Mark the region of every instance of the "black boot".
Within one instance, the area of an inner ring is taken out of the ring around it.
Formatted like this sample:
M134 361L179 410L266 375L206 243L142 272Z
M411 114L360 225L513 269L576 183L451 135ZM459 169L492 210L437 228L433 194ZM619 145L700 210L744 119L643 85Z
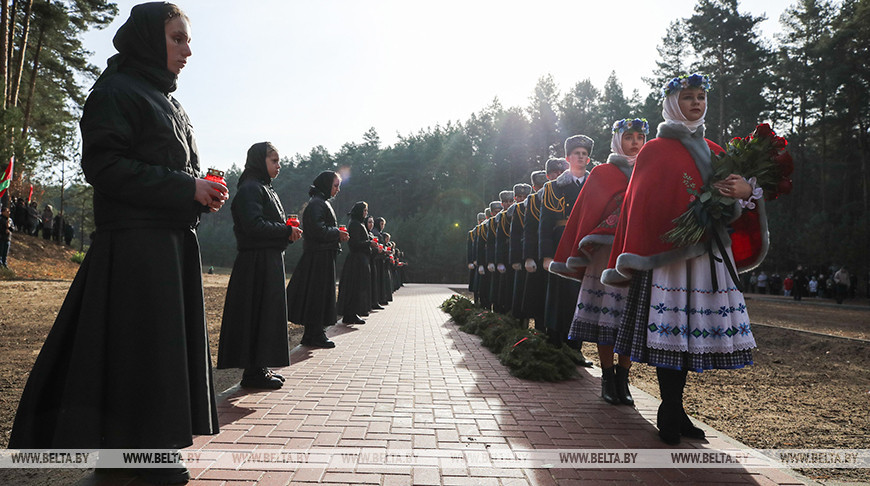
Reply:
M621 403L617 395L616 384L616 378L614 371L615 366L611 366L610 368L602 368L601 389L601 396L607 403L615 405Z
M634 406L634 400L630 393L628 376L629 374L629 369L618 365L615 365L615 389L616 395L622 404L630 406Z
M705 432L693 424L685 411L683 405L683 394L688 372L687 370L683 370L680 375L679 388L679 395L680 399L679 408L679 412L680 432L682 436L694 439L705 439Z
M676 445L680 443L680 430L681 418L680 414L682 398L680 394L682 389L680 385L682 372L681 370L674 370L658 367L656 368L662 402L658 408L657 419L657 426L659 430L659 436L663 442L669 445Z

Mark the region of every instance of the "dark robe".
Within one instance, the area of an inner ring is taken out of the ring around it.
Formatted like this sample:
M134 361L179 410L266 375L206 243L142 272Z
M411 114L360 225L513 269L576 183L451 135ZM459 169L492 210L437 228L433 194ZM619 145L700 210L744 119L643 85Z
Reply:
M217 363L217 368L256 368L289 366L286 294L284 290L285 277L283 252L289 243L292 227L286 225L285 213L277 195L271 186L268 174L245 178L239 185L231 206L238 252L228 286L221 329ZM266 150L265 146L252 157L260 159L265 169ZM249 150L249 165L252 158Z
M291 322L304 325L308 331L313 330L319 332L322 328L335 324L337 318L335 260L340 249L340 234L332 207L322 194L318 193L311 197L303 213L302 225L303 233L303 253L294 270L287 288L288 317Z
M368 253L367 253L370 271L370 302L371 300L370 308L374 309L379 306L379 283L378 270L376 258L378 252L376 248L370 248ZM377 236L372 232L368 232L369 239L372 240Z
M339 285L338 308L338 314L343 316L358 315L367 315L371 309L371 279L369 257L371 249L369 235L362 221L356 220L351 220L347 227L350 238L348 242L350 253L345 260Z
M31 372L21 398L9 442L9 448L132 448L177 449L192 445L192 434L217 434L218 424L205 318L199 247L195 230L204 208L193 199L199 164L190 121L181 106L169 93L174 89L175 76L166 70L165 39L162 4L145 4L134 7L130 18L114 37L124 56L115 56L87 99L81 120L83 172L93 188L96 236L75 278ZM150 62L125 51L129 42L154 47Z

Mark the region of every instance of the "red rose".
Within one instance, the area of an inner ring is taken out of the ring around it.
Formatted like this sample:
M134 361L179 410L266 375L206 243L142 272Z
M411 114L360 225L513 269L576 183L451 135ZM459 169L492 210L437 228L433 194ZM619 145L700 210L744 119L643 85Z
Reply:
M781 194L789 194L792 189L792 182L788 177L783 177L777 185L777 192Z
M696 200L696 196L692 195L690 195L689 200L689 202L694 202Z
M769 138L774 136L774 132L767 123L758 125L752 135L754 137L762 137Z
M615 226L618 222L618 217L615 215L610 215L606 218L605 223L609 226Z
M782 176L786 177L792 174L794 168L792 156L787 152L785 151L775 157L774 156L774 161L779 165L780 171Z
M773 144L773 146L777 149L784 149L788 144L787 140L785 138L781 137L774 137Z

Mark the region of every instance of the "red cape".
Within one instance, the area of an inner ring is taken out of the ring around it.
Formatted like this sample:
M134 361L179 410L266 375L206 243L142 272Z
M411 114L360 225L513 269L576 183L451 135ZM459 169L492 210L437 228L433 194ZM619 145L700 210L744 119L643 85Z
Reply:
M608 264L609 269L617 268L617 259L620 255L631 254L619 263L631 269L643 270L654 268L669 261L684 250L686 255L690 255L689 248L678 248L662 239L663 235L677 226L672 222L687 210L691 201L695 197L689 190L700 192L703 186L703 181L692 157L679 140L668 138L656 138L645 144L639 153L633 175L626 192ZM758 211L744 210L740 218L732 223L731 246L739 270L758 264L766 251L766 228ZM707 139L708 146L717 154L723 153L723 149ZM670 256L661 254L674 251Z
M628 184L628 178L617 166L611 163L605 163L593 168L574 205L554 257L554 262L565 263L569 257L580 256L579 244L582 239L592 234L609 235L615 234L616 228L615 220L611 225L606 221L620 206ZM580 269L569 271L560 271L560 274L573 278L581 278L585 269Z

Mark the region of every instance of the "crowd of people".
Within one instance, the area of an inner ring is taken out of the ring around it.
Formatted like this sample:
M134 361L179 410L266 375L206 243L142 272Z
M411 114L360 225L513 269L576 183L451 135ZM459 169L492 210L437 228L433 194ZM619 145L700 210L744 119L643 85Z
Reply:
M602 370L601 396L607 403L633 405L628 378L632 361L656 366L662 400L657 419L660 439L669 444L679 444L681 437L704 438L704 432L692 424L683 407L682 398L688 371L738 368L751 364L755 343L737 273L752 270L764 259L767 246L766 218L761 190L737 173L712 183L712 189L734 200L734 221L714 227L700 243L680 247L663 238L712 176L711 152L721 153L723 149L703 136L709 78L695 74L671 79L663 89L662 122L655 139L648 141L649 127L645 119L631 118L614 121L607 163L591 163L594 142L588 136L576 135L564 140L565 157L548 159L544 170L530 173L530 184L520 183L505 191L477 216L478 223L467 235L469 286L479 306L522 319L533 319L535 328L546 333L552 343L580 349L581 342L596 343ZM731 248L746 241L755 242L750 248Z
M791 296L795 301L801 301L804 296L813 298L832 299L841 305L846 298L854 299L857 295L858 281L858 275L849 271L847 266L833 266L817 273L809 270L804 269L802 265L798 265L795 271L786 274L784 279L778 271L768 275L764 270L751 273L746 280L749 292L771 295ZM864 282L868 297L870 297L870 274Z
M13 233L18 233L24 235L37 236L41 234L44 239L69 246L75 234L75 228L59 213L54 215L54 209L50 204L46 204L40 214L37 201L28 202L23 198L14 198L10 204L4 204L0 210L0 267L8 268L8 256L11 246Z

